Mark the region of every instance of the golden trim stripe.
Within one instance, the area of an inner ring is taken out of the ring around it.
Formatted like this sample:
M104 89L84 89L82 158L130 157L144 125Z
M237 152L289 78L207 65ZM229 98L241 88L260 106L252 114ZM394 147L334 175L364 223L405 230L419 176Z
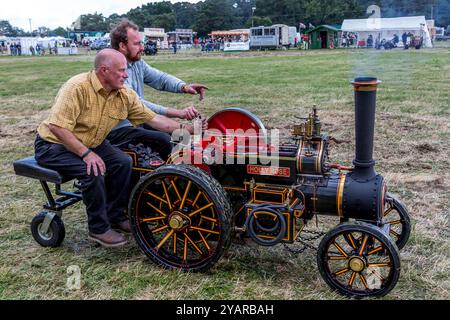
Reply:
M291 204L289 208L291 209L296 205L299 200L299 198L296 198Z
M298 159L295 157L290 157L264 156L260 154L256 155L252 154L251 155L241 154L230 154L224 153L224 155L229 155L236 158L250 158L269 159L276 159L290 161L295 161Z
M234 187L222 187L226 190L230 190L239 191L244 191L244 192L248 190L246 188Z
M323 147L322 142L318 142L318 147L317 147L319 152L316 160L316 171L317 173L321 172L321 159L323 151Z
M134 159L132 159L133 161L133 165L138 163L137 160L137 156L135 152L131 151L125 151L123 152L129 155Z
M368 92L377 91L377 87L376 85L374 86L360 86L356 87L355 85L355 91L358 92Z
M344 182L345 184L346 175L344 174L342 174L339 179L339 181L337 189L337 213L339 217L343 217L343 207L342 209L343 200Z
M153 172L155 170L153 169L147 169L143 168L133 167L132 170L141 171L149 172Z
M302 152L304 144L304 140L302 140L301 143L300 147L297 154L297 167L299 174L302 170Z

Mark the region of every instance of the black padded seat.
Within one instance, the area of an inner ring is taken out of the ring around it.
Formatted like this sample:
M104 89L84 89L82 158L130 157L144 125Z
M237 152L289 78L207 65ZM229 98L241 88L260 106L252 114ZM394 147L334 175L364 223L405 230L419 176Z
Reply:
M48 182L57 184L61 184L68 181L72 180L72 178L62 176L58 172L51 169L45 168L39 165L34 157L29 157L15 161L13 164L16 175L23 176Z

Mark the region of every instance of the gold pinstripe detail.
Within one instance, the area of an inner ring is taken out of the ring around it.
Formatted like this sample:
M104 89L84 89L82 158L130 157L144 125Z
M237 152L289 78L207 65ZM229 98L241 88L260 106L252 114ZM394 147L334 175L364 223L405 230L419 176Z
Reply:
M302 157L301 155L303 150L304 144L304 140L302 140L300 147L297 154L297 167L299 174L302 170Z
M318 150L318 155L316 159L316 171L317 173L321 172L321 159L323 151L323 149L322 142L318 142L317 146Z
M344 182L345 184L346 175L344 174L343 173L340 177L337 190L337 213L339 217L343 217L343 210L342 208L343 200Z

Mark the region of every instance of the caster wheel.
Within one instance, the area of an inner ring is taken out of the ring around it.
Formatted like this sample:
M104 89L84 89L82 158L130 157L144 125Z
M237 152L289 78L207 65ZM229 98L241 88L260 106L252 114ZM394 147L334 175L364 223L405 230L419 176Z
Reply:
M47 230L44 230L44 223L46 216L50 213L46 212L41 212L32 219L31 225L31 229L32 235L35 240L39 244L44 247L58 247L62 242L65 236L65 228L63 223L60 217L56 215L53 218Z
M398 280L400 272L400 262L398 249L393 240L377 227L369 224L357 223L343 223L332 230L323 237L318 249L317 260L319 271L326 283L333 289L344 295L357 298L384 296L394 288Z

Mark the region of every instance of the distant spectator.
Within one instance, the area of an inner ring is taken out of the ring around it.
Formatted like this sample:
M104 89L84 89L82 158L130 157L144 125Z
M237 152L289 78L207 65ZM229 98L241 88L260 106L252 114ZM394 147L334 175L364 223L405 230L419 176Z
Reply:
M12 56L16 56L17 54L17 49L16 44L15 42L11 44L10 47L11 54Z
M399 38L397 34L394 34L393 38L393 42L396 47L399 42Z
M371 35L369 35L367 41L367 46L368 48L372 48L373 46L373 36Z
M173 53L176 54L177 52L177 42L175 41L172 42L173 49Z
M348 43L347 34L345 34L347 33L343 34L341 44L343 48L344 48L348 47Z
M29 49L31 54L32 54L33 57L35 54L35 47L34 49L33 45L30 45Z
M406 32L405 31L402 35L402 39L403 45L406 49L407 46L407 40L408 36Z
M11 48L11 55L16 56L18 55L18 50L17 45L14 41L14 43L12 43Z
M354 46L357 47L359 46L359 42L360 40L358 34L353 34L353 37L352 38Z

